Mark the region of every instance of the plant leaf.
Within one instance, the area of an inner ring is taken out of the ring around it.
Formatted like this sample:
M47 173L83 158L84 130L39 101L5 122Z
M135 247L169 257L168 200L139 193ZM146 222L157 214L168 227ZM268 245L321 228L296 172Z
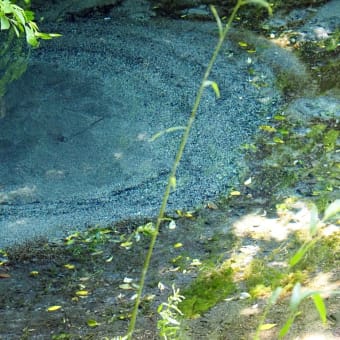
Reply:
M298 314L295 314L289 317L289 318L284 325L280 330L279 335L279 339L283 338L288 332L291 327L292 323L293 324L295 317Z
M272 305L274 305L279 297L283 289L282 287L277 287L273 293L272 294L269 300L269 304Z
M264 324L259 327L259 328L261 331L266 330L272 329L274 327L278 325L276 324Z
M56 311L62 308L62 306L58 305L53 305L55 306L51 306L47 308L47 311L50 312Z
M25 25L26 39L27 43L32 46L35 47L39 46L38 45L38 42L33 31L30 27L26 26Z
M219 38L222 39L223 37L223 28L222 23L216 9L212 4L210 7L210 9L216 21L218 28L219 34Z
M220 93L219 88L216 82L214 81L206 80L203 84L204 88L205 87L211 86L213 89L217 98L220 98Z
M320 318L324 324L327 320L327 312L325 304L323 299L319 293L315 293L311 296L314 302L315 306L319 313Z
M187 128L184 126L175 126L177 127L172 127L161 131L155 134L151 137L149 141L152 142L154 141L166 133L168 133L180 130L184 130Z
M340 214L340 199L337 199L329 205L326 209L324 214L323 221L325 221L338 214L339 212Z
M87 325L90 327L96 327L100 325L97 321L93 319L89 319L88 321L87 319Z
M0 26L1 30L6 30L10 28L10 23L7 17L3 15L0 18Z

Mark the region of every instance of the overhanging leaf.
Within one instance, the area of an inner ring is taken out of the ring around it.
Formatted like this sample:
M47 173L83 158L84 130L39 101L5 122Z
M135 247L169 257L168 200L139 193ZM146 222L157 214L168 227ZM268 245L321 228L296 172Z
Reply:
M7 17L5 16L1 16L0 19L0 26L1 30L6 30L10 28L10 23Z

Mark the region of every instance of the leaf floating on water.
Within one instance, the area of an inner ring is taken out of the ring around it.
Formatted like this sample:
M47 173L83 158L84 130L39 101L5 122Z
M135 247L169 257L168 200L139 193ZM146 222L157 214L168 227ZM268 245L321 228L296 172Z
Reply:
M50 312L56 311L62 308L62 306L58 305L53 305L55 306L51 306L47 308L47 311Z

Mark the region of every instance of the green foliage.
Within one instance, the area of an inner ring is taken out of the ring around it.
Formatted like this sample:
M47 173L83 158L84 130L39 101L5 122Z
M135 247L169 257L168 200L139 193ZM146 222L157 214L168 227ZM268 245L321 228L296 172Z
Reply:
M320 227L322 222L325 222L333 218L338 215L339 215L340 211L340 198L328 206L325 211L324 218L320 222L316 213L317 210L315 205L312 205L312 216L310 226L310 232L311 240L305 241L298 251L294 255L289 262L290 266L292 267L301 262L304 257L308 252L312 248L317 244L318 244L316 251L320 250L319 244L323 239L322 234L318 234L318 230ZM327 246L325 250L329 249Z
M185 296L185 300L178 305L180 309L186 317L193 318L201 315L219 302L223 301L227 296L235 291L236 287L233 281L233 272L231 268L225 265L220 268L216 268L204 271L192 282L190 286L181 292Z
M251 264L247 271L246 276L246 284L252 296L260 296L268 292L268 288L270 292L271 291L280 285L285 273L281 270L269 267L264 260L254 259Z
M299 306L304 299L311 297L314 302L316 308L323 323L326 323L326 308L323 300L321 296L319 291L315 291L307 290L302 291L300 282L294 286L292 293L289 306L289 316L286 322L280 330L279 335L279 339L282 339L289 331L294 322L296 317L300 314L299 310Z
M32 11L26 10L8 0L0 0L0 30L6 30L13 29L18 38L23 32L25 34L27 43L35 48L39 45L38 40L41 39L51 39L60 36L59 34L49 34L40 32L38 26L34 21L34 14ZM25 0L26 4L28 4L30 0Z
M15 35L14 31L10 30L6 38L0 43L0 102L6 91L8 84L17 79L26 71L29 53L25 45L22 41L22 39L17 39ZM5 109L0 107L0 117L6 115ZM3 37L3 33L0 33Z
M184 314L179 310L178 306L183 300L185 297L179 294L179 289L176 289L174 285L172 287L173 294L168 297L167 303L160 304L157 311L161 318L157 323L157 327L159 330L159 335L165 339L165 340L170 339L179 339L180 327L180 323L179 318Z
M310 250L317 251L319 248L319 244L323 238L322 234L318 233L323 223L333 220L339 217L340 211L340 200L338 199L332 203L326 208L323 219L319 221L317 209L315 205L310 205L310 217L309 229L310 239L303 243L302 245L291 258L289 262L290 268L291 268L302 262L304 258ZM289 304L289 312L287 320L280 330L279 335L279 340L286 336L293 324L296 317L300 314L299 307L302 301L310 297L313 300L315 307L319 314L320 318L323 323L327 322L326 315L327 317L326 307L320 291L309 290L307 289L302 289L300 282L296 282L293 288ZM284 287L278 287L273 293L262 316L261 321L256 333L255 340L259 340L259 333L269 311L276 302L280 294L284 291ZM319 261L323 261L323 259L319 257ZM336 245L339 245L338 240Z

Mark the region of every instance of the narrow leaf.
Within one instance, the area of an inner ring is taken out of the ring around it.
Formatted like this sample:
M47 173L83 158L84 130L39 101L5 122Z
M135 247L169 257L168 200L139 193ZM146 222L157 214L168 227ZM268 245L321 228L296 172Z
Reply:
M327 320L327 312L326 307L324 303L324 301L320 294L316 293L315 293L311 296L314 302L315 306L319 313L320 318L324 324Z
M280 330L279 335L279 339L281 339L287 334L293 323L295 318L296 314L293 315L288 319L284 325Z
M223 37L223 28L222 23L216 9L212 4L210 7L210 8L213 15L216 21L218 28L219 34L219 38L222 39Z
M47 311L50 312L56 311L62 308L62 306L56 305L52 306L51 306L47 308Z
M301 261L302 258L307 252L314 244L314 242L308 242L304 244L303 244L300 249L296 252L292 258L290 259L289 264L292 268L294 266Z
M149 141L152 142L154 141L166 133L168 133L180 130L184 130L187 128L183 126L175 126L177 127L172 127L161 131L152 136Z
M331 218L339 213L340 213L340 199L337 199L329 205L326 209L324 214L323 221L325 221Z
M213 89L217 98L220 98L220 93L219 88L216 82L208 80L206 80L203 84L204 88L205 87L211 86Z
M276 324L264 324L259 327L259 328L261 331L266 330L272 329L274 327L278 325Z
M283 287L277 287L273 293L272 294L269 300L269 304L272 305L274 305L279 297L283 289L281 288Z
M301 285L298 281L298 283L296 283L293 289L290 301L290 308L292 311L296 311L302 299Z

